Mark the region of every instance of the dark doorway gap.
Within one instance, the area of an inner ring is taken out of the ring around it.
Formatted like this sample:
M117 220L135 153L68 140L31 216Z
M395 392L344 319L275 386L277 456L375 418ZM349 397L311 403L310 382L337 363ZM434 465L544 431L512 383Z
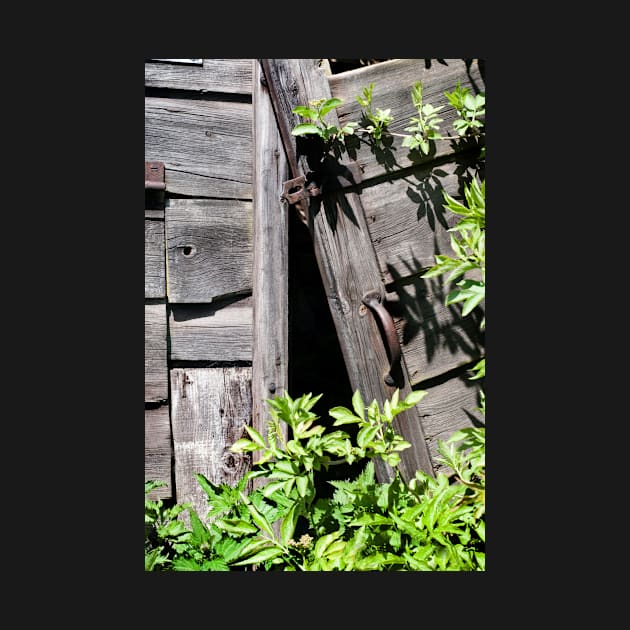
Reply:
M321 417L317 423L330 427L334 421L327 413L334 406L343 406L352 409L352 391L319 269L310 232L298 217L297 211L291 208L289 219L289 341L288 384L289 395L294 399L304 394L323 395L312 411ZM319 496L331 496L334 488L325 481L332 479L352 479L365 467L365 461L358 464L334 466L319 475L318 479L323 482L318 486ZM355 425L345 425L339 428L346 431L353 439L356 435Z

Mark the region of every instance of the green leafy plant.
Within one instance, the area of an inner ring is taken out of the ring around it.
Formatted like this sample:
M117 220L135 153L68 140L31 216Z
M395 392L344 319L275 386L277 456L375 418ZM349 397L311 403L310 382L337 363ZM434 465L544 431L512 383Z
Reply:
M414 124L404 129L412 134L403 138L402 145L411 149L419 148L425 155L429 153L430 149L429 141L440 139L443 137L439 131L439 123L444 121L436 114L445 107L443 106L435 107L428 103L423 105L423 87L422 82L416 82L413 87L411 95L413 103L417 110L417 115L409 120Z
M341 129L324 121L324 116L344 102L338 98L322 99L310 101L309 106L297 106L291 111L311 121L297 124L292 131L292 135L301 136L315 134L325 141L325 151L333 150L337 156L344 150L343 142L346 136L360 133L367 136L376 142L383 141L386 136L402 137L402 145L411 151L418 150L426 156L430 153L432 143L439 139L460 140L465 136L478 137L484 135L485 121L485 93L473 95L469 89L461 86L459 81L452 92L443 92L449 104L455 111L457 118L452 124L457 136L442 135L440 124L444 120L437 115L446 105L436 106L423 100L424 87L422 81L416 81L412 87L410 96L418 114L410 118L411 125L405 128L406 134L392 132L387 128L394 120L390 109L373 108L372 102L373 98L374 84L370 83L356 99L362 108L362 125L356 122L348 122ZM482 151L485 157L485 151L483 146Z
M454 128L461 137L469 133L475 135L480 134L484 126L483 118L485 117L485 94L481 93L474 96L468 88L462 88L459 80L456 87L451 93L445 91L445 95L451 105L457 112L459 117L453 124Z
M462 316L469 315L473 309L484 302L485 298L485 179L480 184L475 177L464 189L465 203L459 202L445 191L442 192L446 203L444 207L462 218L448 231L452 232L450 242L454 256L439 254L435 255L436 264L421 275L424 279L446 274L446 281L451 283L468 273L473 273L476 277L463 277L447 295L445 299L445 305L462 303ZM485 377L485 356L472 368L475 374L471 379L479 379ZM482 392L481 410L485 412L485 399ZM480 323L480 329L485 330L485 314Z
M388 126L393 120L390 108L384 110L380 108L372 109L372 99L374 84L370 83L368 87L363 89L362 95L356 97L357 101L362 107L364 120L369 123L365 128L360 128L360 130L369 134L377 141L381 139Z
M411 446L393 431L393 417L420 402L427 392L414 391L401 401L398 390L381 407L375 400L366 406L357 390L352 397L352 409L340 406L330 409L331 428L318 423L313 407L321 397L309 394L293 399L287 394L268 401L271 417L266 437L246 426L246 435L232 445L233 452L260 452L262 457L235 487L213 484L200 474L196 477L208 496L209 511L205 519L191 518L192 532L177 526L178 546L169 546L163 562L153 562L147 570L223 570L342 571L485 570L485 492L484 433L472 435L467 429L452 437L462 440L462 446L443 446L444 461L456 471L453 480L440 473L436 479L420 472L407 484L398 472L399 452ZM364 463L362 470L355 478L327 481L334 489L332 497L320 496L317 473L343 463ZM379 456L395 468L395 477L389 484L375 481L373 460ZM257 477L265 478L265 484L250 494L245 493L246 482ZM353 423L358 429L355 439L336 427ZM284 423L290 428L286 440L282 430Z
M314 134L320 137L326 143L328 148L336 141L341 139L346 135L352 135L359 123L351 122L341 128L327 123L324 119L324 116L344 102L338 98L331 98L329 99L320 99L310 101L309 106L297 106L291 111L311 121L304 123L300 123L292 129L292 134L298 136Z

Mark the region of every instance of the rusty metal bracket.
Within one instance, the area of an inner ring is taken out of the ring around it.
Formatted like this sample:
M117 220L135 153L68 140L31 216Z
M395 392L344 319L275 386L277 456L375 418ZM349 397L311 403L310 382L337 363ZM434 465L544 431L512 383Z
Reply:
M315 182L311 182L305 187L306 179L305 175L283 182L283 190L280 198L285 200L290 204L294 204L302 200L317 196L321 194L321 191Z
M312 181L306 184L306 176L300 176L293 179L283 182L283 190L280 198L285 200L290 204L294 204L312 197L320 196L322 193L321 189L316 182ZM362 172L360 166L357 162L353 161L342 165L347 169L349 177L342 172L338 174L348 181L348 185L341 186L341 189L349 188L358 184L362 181Z
M145 190L166 190L165 177L165 168L163 162L151 161L145 161Z

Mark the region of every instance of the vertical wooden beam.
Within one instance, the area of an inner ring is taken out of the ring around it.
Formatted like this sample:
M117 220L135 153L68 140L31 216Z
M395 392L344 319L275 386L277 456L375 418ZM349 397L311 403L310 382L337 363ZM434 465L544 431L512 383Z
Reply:
M176 499L178 503L191 502L200 517L205 520L208 510L208 496L193 475L201 473L214 484L224 483L234 486L250 468L250 457L246 454L235 454L229 450L232 444L244 434L244 427L251 420L251 367L246 367L213 368L175 368L171 370L171 416L175 462ZM184 521L188 523L187 513L183 513Z
M252 426L266 437L269 414L265 400L284 393L288 386L288 206L280 198L283 182L289 179L288 164L268 91L261 81L262 73L258 60L253 60L253 84L252 88L254 153L253 194L254 249L253 260L253 321L252 402ZM259 487L261 479L254 479L254 487ZM255 452L254 462L258 459Z
M384 382L383 375L389 363L387 354L377 322L362 303L362 297L369 291L384 291L379 266L369 232L359 194L355 192L332 191L327 193L324 188L322 197L311 198L309 208L309 222L319 267L352 388L359 390L367 405L375 398L380 404L393 395L396 387L390 387ZM297 155L290 132L293 126L302 120L291 111L295 106L308 104L313 99L332 98L327 77L314 59L264 59L265 75L271 91L281 135L286 140L289 157L299 170L293 177L308 174L311 169L306 155ZM395 429L413 446L401 453L400 471L404 479L410 480L418 469L433 475L433 467L418 412L413 408L398 415L394 421ZM403 398L411 391L408 374L403 359L397 385ZM376 474L380 481L391 480L394 472L384 461L375 461ZM327 116L328 123L340 126L334 109Z

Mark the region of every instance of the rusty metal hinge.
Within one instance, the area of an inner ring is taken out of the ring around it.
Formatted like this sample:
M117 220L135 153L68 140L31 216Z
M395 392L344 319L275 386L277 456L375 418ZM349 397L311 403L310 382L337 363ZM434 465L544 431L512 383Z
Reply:
M283 190L280 198L285 200L290 204L294 204L299 201L320 195L321 191L315 182L312 181L305 187L306 180L306 176L299 176L299 177L283 182Z
M166 190L165 177L165 170L163 162L151 161L145 161L145 190Z
M283 182L283 187L281 199L287 200L289 204L294 204L312 197L320 196L322 193L321 189L314 180L306 184L306 176L299 176L299 177ZM345 171L341 170L338 174L348 181L347 185L343 185L339 188L343 189L358 185L362 180L362 170L358 163L352 161L342 165Z

